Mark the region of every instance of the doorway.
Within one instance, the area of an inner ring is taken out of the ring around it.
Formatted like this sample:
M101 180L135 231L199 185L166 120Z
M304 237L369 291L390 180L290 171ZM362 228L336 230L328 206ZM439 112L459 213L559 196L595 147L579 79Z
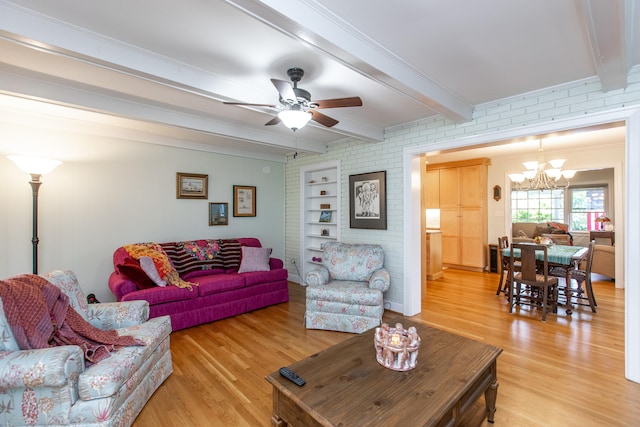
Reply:
M526 137L532 135L560 132L621 121L626 121L627 133L625 148L626 165L640 163L640 144L634 144L629 141L640 141L640 108L631 108L619 111L600 113L578 118L531 126L520 129L491 133L470 138L463 138L446 142L407 148L403 156L404 178L404 285L403 314L412 315L420 311L421 281L421 263L420 228L421 224L420 203L420 169L423 163L420 158L425 152L471 148L480 145L489 145L497 141L503 141ZM640 202L637 197L640 192L640 171L636 168L625 168L623 181L624 193L620 195L626 206L617 213L616 221L625 226L622 237L625 241L624 277L640 277L640 265L628 261L640 258L640 225L632 221L624 224L624 218L629 216L629 212L640 212ZM640 382L640 294L640 284L627 282L625 293L625 376L632 381Z

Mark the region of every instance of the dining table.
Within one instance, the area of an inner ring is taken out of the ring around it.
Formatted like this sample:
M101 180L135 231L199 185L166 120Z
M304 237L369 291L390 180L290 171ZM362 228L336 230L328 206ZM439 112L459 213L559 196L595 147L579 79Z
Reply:
M585 259L588 253L588 247L561 245L552 244L547 246L547 255L548 265L551 267L561 267L566 269L571 267L578 268L581 261ZM543 251L536 251L536 259L539 261L544 261L544 256ZM511 252L511 248L506 248L502 250L502 256L510 257ZM520 258L520 249L514 247L514 258Z
M571 278L571 270L575 269L579 269L581 262L587 258L589 247L550 244L552 245L547 245L547 262L549 270L549 275L564 278L566 281L565 291L566 289L566 303L569 315L571 311L571 307L569 295L569 285ZM544 252L540 250L536 250L536 261L544 262ZM502 256L510 258L512 247L502 249ZM513 248L515 260L520 258L520 248Z

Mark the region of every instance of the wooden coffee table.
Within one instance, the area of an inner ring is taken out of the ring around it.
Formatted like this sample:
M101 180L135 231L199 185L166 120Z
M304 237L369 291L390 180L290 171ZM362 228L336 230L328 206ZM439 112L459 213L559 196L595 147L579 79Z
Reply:
M399 321L404 327L415 326L422 340L416 369L405 372L394 371L377 364L374 346L374 330L367 331L289 366L295 372L306 380L306 384L300 388L276 372L265 377L273 386L273 402L272 425L277 426L359 426L370 425L435 426L457 425L464 414L484 392L489 422L493 422L498 385L496 373L498 357L502 349L400 318L389 321L390 327Z

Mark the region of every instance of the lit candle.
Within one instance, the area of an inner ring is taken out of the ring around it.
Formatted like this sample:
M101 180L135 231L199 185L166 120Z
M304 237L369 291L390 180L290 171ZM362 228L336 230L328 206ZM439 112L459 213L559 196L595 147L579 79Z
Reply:
M390 344L395 345L396 345L400 344L400 335L398 334L392 334Z

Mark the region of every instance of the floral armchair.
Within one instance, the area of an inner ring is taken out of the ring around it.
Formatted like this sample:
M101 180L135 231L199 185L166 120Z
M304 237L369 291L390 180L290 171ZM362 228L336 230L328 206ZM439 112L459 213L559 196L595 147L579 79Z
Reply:
M307 328L359 333L380 325L384 311L383 300L383 293L390 288L390 274L384 266L384 253L381 246L366 244L349 244L334 242L328 242L323 245L322 266L307 273L303 285L307 286L306 293L306 303L305 324Z
M84 296L73 272L67 270L48 273L42 276L58 287L68 296L72 307L94 326L103 329L117 329L120 335L132 335L144 342L145 346L125 347L111 353L110 357L90 366L85 366L84 354L79 346L62 346L33 350L20 350L7 321L1 299L0 304L0 425L37 425L130 426L152 394L172 372L172 365L169 341L171 326L168 315L148 320L149 310L147 301L134 301L118 303L87 304Z

